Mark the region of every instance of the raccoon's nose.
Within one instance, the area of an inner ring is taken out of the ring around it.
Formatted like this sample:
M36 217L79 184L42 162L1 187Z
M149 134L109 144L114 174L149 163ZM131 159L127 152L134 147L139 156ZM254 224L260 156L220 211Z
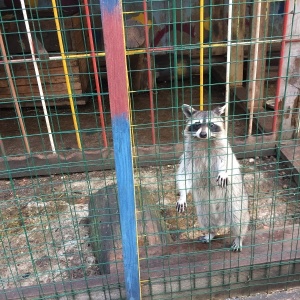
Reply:
M205 132L201 132L200 135L201 138L206 138L207 137L207 133Z

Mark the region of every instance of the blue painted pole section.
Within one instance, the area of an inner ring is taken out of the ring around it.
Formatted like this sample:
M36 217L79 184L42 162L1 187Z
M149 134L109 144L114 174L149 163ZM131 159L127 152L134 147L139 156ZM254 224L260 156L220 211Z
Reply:
M101 12L106 59L106 63L112 124L113 142L117 183L118 189L118 196L122 241L126 295L126 299L131 300L137 300L141 299L140 284L139 263L137 237L137 229L135 205L134 183L132 153L130 130L129 99L127 69L126 63L125 40L122 8L120 0L100 0Z
M132 159L132 153L130 143L130 127L127 118L117 117L112 120L115 159L116 175L117 179L120 216L123 255L125 279L127 299L140 299L140 285L137 241L136 218L135 212L134 189Z

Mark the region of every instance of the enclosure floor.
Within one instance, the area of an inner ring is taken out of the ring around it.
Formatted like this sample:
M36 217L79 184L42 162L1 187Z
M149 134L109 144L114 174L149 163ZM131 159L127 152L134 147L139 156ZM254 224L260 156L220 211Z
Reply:
M158 92L154 94L154 105L155 129L156 143L162 145L168 145L182 141L182 132L184 125L184 118L180 108L183 103L192 104L199 108L199 78L195 76L190 80L183 82L182 86L176 87L170 82L161 83L157 87ZM96 99L90 99L86 105L77 107L77 116L82 146L83 150L97 150L103 148L102 134L97 103ZM58 107L47 108L53 133L53 137L57 152L69 152L78 150L78 144L76 138L70 107ZM145 92L143 93L131 93L131 101L133 133L135 145L152 145L149 93ZM51 152L51 148L42 107L23 108L22 112L31 152L34 153L40 153ZM6 155L24 155L26 151L24 142L16 115L15 109L3 109L0 122L1 134L3 141ZM229 125L229 136L245 136L246 132L246 125L245 116L239 114L240 112L237 107L231 106L230 110L235 116L231 118ZM216 84L211 87L211 91L207 88L204 89L204 104L223 105L225 97L224 94L224 86ZM112 139L108 97L104 97L104 114L106 126L106 132L109 146L112 146ZM234 125L232 120L234 117Z
M14 276L20 280L17 282L6 280L3 289L17 286L25 286L56 281L75 279L100 275L93 253L88 236L89 228L87 220L88 214L88 204L91 196L104 187L115 183L115 174L113 170L81 173L35 177L17 178L12 180L0 180L0 207L3 220L1 231L5 230L5 234L2 238L2 246L1 250L10 248L10 256L1 258L0 272L3 278ZM299 217L300 213L297 184L291 179L292 171L288 166L282 163L278 163L276 157L261 157L240 160L245 186L249 196L249 211L251 218L248 234L249 238L244 245L249 250L256 236L257 230L262 230L271 235L276 228L284 232L289 225L299 224ZM177 198L175 182L176 165L141 168L136 172L137 182L157 196L157 204L161 212L161 219L170 234L173 242L169 245L178 246L175 254L180 255L182 261L195 253L195 248L186 248L185 253L178 252L180 246L197 240L203 233L198 223L195 209L190 197L186 212L182 214L178 214L175 208ZM222 238L212 242L212 249L221 248L219 252L228 254L228 248L231 242L228 236L226 241ZM160 259L162 255L156 253L144 260L142 270L147 273L146 265L151 265L154 258ZM29 276L25 274L34 274L31 254L36 263L39 276ZM64 255L65 248L60 246L69 241L67 251L68 255ZM173 269L177 268L178 259L175 255ZM27 243L35 250L32 255L28 249ZM209 247L204 248L196 243L198 248L207 251ZM145 252L146 246L141 245L140 250ZM23 217L23 223L19 221L20 212ZM242 252L239 257L250 257ZM57 271L54 280L52 276L53 270ZM11 271L10 266L16 263L16 267ZM285 235L285 242L290 243ZM169 260L168 255L162 259ZM23 232L26 225L26 236ZM236 261L235 255L231 258ZM120 256L117 261L122 261ZM290 252L285 249L285 253Z

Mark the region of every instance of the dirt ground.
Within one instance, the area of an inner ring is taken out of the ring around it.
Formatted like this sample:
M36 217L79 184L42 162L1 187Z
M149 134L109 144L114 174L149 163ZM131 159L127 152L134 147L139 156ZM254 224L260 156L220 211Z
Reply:
M93 172L23 178L0 180L0 208L1 212L0 233L1 238L0 253L0 269L2 289L46 283L100 274L91 247L88 226L88 204L90 196L104 186L115 183L114 171ZM266 229L299 222L300 209L297 203L298 193L296 184L292 181L290 168L278 162L275 157L254 157L240 161L246 187L250 199L249 208L251 219L249 230ZM157 195L157 203L168 232L175 241L197 238L202 233L196 218L192 200L188 200L187 211L183 214L177 214L175 207L177 196L175 181L176 165L142 168L136 171L137 182L151 190ZM168 84L161 83L159 92L155 94L155 124L158 144L170 144L182 140L183 118L181 112L177 115L177 106L185 102L197 105L199 101L199 88L191 87L199 80L196 76L190 84L178 88L177 92ZM86 106L77 108L84 149L98 149L102 147L99 119L95 102L90 100ZM151 127L148 94L132 94L132 101L134 132L136 145L151 145ZM56 132L55 140L58 151L68 151L77 147L69 107L51 108L52 125ZM29 138L31 150L37 153L51 151L41 108L31 108L22 110L28 134L33 135ZM24 154L24 145L20 133L14 110L6 109L0 123L2 136L7 155L17 155ZM230 119L229 136L244 136L247 130L245 116L234 106L230 110L238 115ZM221 105L225 96L223 87L216 85L210 91L205 89L205 103L210 98ZM106 98L105 105L108 139L111 144L109 106Z
M91 246L89 235L87 218L88 214L88 204L90 195L106 185L115 183L115 175L113 171L103 171L84 174L55 175L50 177L26 178L0 181L1 200L1 259L0 270L2 287L6 288L59 281L99 274ZM275 157L248 158L241 161L245 184L250 199L249 208L251 216L250 232L255 232L256 228L269 230L277 226L282 227L286 225L299 222L300 209L297 203L298 197L297 187L291 179L291 175L285 165L277 163ZM175 185L175 176L176 166L170 166L141 168L136 175L142 185L153 191L157 196L157 205L160 209L162 218L173 240L177 242L188 239L195 239L202 233L196 218L195 212L191 199L189 199L187 211L183 214L177 214L175 208L177 196Z
M269 293L258 293L254 295L242 297L229 298L225 300L296 300L300 298L300 289L298 288L291 288L287 290L280 290Z

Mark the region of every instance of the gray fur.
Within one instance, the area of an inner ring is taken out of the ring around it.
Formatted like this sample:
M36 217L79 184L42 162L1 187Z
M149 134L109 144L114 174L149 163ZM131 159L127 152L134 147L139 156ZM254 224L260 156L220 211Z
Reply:
M248 197L243 184L240 170L240 166L229 144L224 127L223 120L220 115L224 112L225 106L209 111L197 111L187 105L183 105L182 109L187 118L187 124L185 132L185 149L182 155L176 178L178 188L180 193L180 197L176 206L178 212L183 212L186 206L186 198L188 193L192 191L193 199L195 204L200 225L209 229L205 236L199 239L203 242L209 242L215 235L220 228L230 228L232 235L236 236L231 248L234 251L241 251L243 238L247 231L249 219L248 206ZM218 132L211 132L209 126L203 126L196 132L191 132L187 129L196 119L203 123L203 119L208 125L211 121L219 126L223 129Z

